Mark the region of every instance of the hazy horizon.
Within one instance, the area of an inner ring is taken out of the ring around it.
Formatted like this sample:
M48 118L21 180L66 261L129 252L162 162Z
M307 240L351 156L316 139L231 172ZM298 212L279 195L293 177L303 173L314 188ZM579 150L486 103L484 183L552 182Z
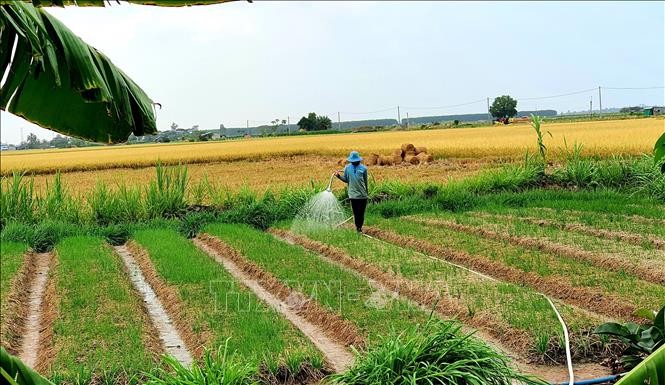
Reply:
M264 2L258 1L185 8L164 8L123 4L104 8L51 8L47 9L83 39L106 54L164 108L157 111L158 128L165 131L173 121L185 128L198 124L201 128L234 127L264 125L276 118L297 122L300 116L312 111L337 121L337 111L342 121L397 117L396 105L401 107L401 117L487 112L485 98L508 94L518 99L518 110L553 109L561 112L587 110L592 97L594 110L598 109L597 86L622 88L661 87L665 86L665 2L547 2L543 3L369 2ZM603 89L603 108L665 104L664 88L647 90ZM1 112L1 142L18 143L22 126L26 137L31 131L41 138L51 138L51 133L12 115ZM590 91L546 99L528 99L581 91Z

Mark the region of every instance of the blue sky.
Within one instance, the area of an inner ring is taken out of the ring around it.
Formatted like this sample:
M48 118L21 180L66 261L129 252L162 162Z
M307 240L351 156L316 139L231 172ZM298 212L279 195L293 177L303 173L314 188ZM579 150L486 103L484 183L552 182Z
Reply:
M520 98L554 95L597 87L640 87L665 86L665 2L313 2L255 2L175 9L123 5L106 8L48 9L88 42L103 52L135 80L164 108L158 112L158 127L164 131L173 121L184 127L217 128L221 122L228 127L265 124L276 118L296 120L310 110L335 118L338 110L343 120L396 117L396 110L365 114L350 114L402 106L402 116L430 115L486 111L485 102L454 108L418 109L458 104L504 94ZM630 104L665 104L664 90L604 90L603 107L619 107ZM518 109L551 108L561 111L587 109L591 97L597 109L597 91L557 98L519 102ZM3 112L1 136L3 142L19 142L21 129L49 139L53 134Z

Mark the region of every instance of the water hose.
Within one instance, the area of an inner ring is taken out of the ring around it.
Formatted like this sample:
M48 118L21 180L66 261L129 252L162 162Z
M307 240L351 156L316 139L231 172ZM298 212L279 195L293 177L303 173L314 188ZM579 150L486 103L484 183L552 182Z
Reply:
M574 375L572 361L572 357L570 349L570 343L568 329L563 319L552 301L549 297L544 294L540 293L544 297L545 297L554 311L562 327L564 334L564 339L566 347L566 356L568 369L569 379L569 385L575 384L574 379Z
M624 373L620 374L608 376L574 382L573 385L591 385L609 383L613 383L620 378L626 374ZM554 383L550 385L564 385L567 383Z
M334 176L335 178L335 173L333 173L330 178L328 186L326 189L327 192L332 192L332 188L331 188L333 180Z
M351 220L352 218L353 220L353 216L350 216L350 217L343 221L335 225L334 227L339 227L343 225L347 222Z

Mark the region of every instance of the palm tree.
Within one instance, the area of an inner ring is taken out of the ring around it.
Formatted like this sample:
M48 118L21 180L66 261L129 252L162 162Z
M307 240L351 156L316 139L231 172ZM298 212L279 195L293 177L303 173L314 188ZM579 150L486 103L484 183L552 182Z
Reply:
M0 109L14 114L43 127L67 135L93 141L109 143L124 142L132 132L136 136L157 133L154 106L159 104L153 102L137 84L117 67L105 55L83 41L61 22L40 7L47 6L77 5L82 6L105 6L106 0L55 0L9 1L3 0L0 7L0 78L6 73L6 80L0 87ZM166 6L206 5L225 2L229 0L123 0L127 3Z

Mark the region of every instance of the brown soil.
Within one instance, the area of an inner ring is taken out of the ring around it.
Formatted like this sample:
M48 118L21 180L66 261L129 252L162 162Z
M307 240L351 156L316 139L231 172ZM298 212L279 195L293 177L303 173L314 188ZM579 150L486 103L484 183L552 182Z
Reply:
M456 231L479 236L489 239L508 242L515 245L573 259L586 261L596 266L615 272L627 272L647 281L658 284L665 284L665 270L657 264L646 261L635 264L620 257L605 253L599 254L580 249L572 246L532 237L512 235L506 232L499 232L476 226L465 225L449 220L442 220L426 219L415 217L403 217L414 222L430 226L435 226L447 228Z
M651 218L638 215L628 215L610 214L616 217L621 217L627 222L632 222L655 226L665 225L665 220L655 218ZM539 207L536 209L540 210L553 213L562 213L570 214L576 216L581 216L591 214L606 214L592 211L570 210L557 210L547 207Z
M23 264L18 273L7 300L8 304L7 314L3 314L2 333L2 339L3 345L9 353L19 356L28 366L36 366L39 344L41 315L41 311L49 270L53 257L52 253L36 253L30 252L25 255Z
M569 280L563 277L555 276L543 277L533 272L526 272L480 256L441 246L435 245L429 242L404 236L391 231L368 226L365 231L367 234L389 242L412 248L421 252L450 262L457 263L501 280L531 287L536 290L547 295L609 317L618 317L629 320L640 321L634 316L635 306L616 296L605 294L597 289L572 286Z
M569 378L566 365L557 367L541 365L527 365L516 362L516 366L524 373L535 375L551 383L568 383ZM574 362L573 366L575 378L576 381L585 380L607 376L612 374L611 369L596 363L585 363L575 364Z
M580 223L561 223L545 219L533 217L519 217L507 214L493 214L478 212L473 212L471 215L481 218L505 218L511 220L519 220L540 226L547 226L580 233L600 238L619 241L641 246L649 244L654 248L660 250L665 250L665 240L649 235L642 235L625 231L611 230L594 228Z
M195 333L191 328L193 316L187 312L185 307L182 302L176 288L164 282L157 272L146 251L133 241L126 243L126 248L134 258L134 260L139 267L146 281L150 286L163 306L166 313L173 322L173 326L184 343L186 349L196 358L200 358L204 351L204 345L212 340L209 331L205 330L200 333Z
M114 247L115 253L119 255L124 264L125 270L138 294L139 294L144 312L144 316L150 320L149 335L147 338L147 345L151 347L151 351L160 353L165 352L186 366L191 365L193 359L191 354L174 325L172 319L163 307L161 302L152 288L147 282L131 251L125 245Z
M40 310L41 314L41 318L39 336L39 344L37 358L37 363L34 369L41 373L47 373L52 362L55 356L55 352L53 346L53 328L55 321L58 317L59 301L57 294L55 273L57 268L58 262L57 254L54 253L50 260L48 277Z
M469 316L466 307L461 303L453 298L442 296L439 290L425 287L421 284L407 279L393 273L383 271L373 265L364 262L352 257L342 250L285 230L272 228L269 232L285 241L292 242L321 255L325 258L361 274L365 278L376 281L384 287L429 309L435 309L441 315L458 319L464 323L485 332L504 350L509 350L515 352L525 352L529 350L530 337L525 333L511 328L488 315L479 313L474 316Z
M307 336L324 354L327 360L336 371L342 371L352 363L353 357L345 347L353 345L358 348L364 346L364 341L353 324L326 310L317 303L301 293L289 288L272 275L248 260L237 251L219 239L207 234L202 234L193 240L196 245L224 265L226 269L259 297L281 313Z
M498 319L490 313L484 312L470 316L463 302L450 297L442 297L439 289L430 287L422 283L412 281L394 272L381 270L375 266L357 259L337 248L282 229L269 229L270 233L288 243L297 244L320 255L330 261L367 279L373 285L378 285L380 290L386 290L413 301L427 311L434 309L439 314L445 317L453 317L473 328L473 332L490 345L507 355L521 362L556 364L565 363L565 351L554 336L549 342L547 351L543 354L534 351L532 338L528 333L515 329ZM571 334L573 360L577 362L593 357L604 357L611 353L596 337L581 332ZM580 309L597 318L597 314Z

